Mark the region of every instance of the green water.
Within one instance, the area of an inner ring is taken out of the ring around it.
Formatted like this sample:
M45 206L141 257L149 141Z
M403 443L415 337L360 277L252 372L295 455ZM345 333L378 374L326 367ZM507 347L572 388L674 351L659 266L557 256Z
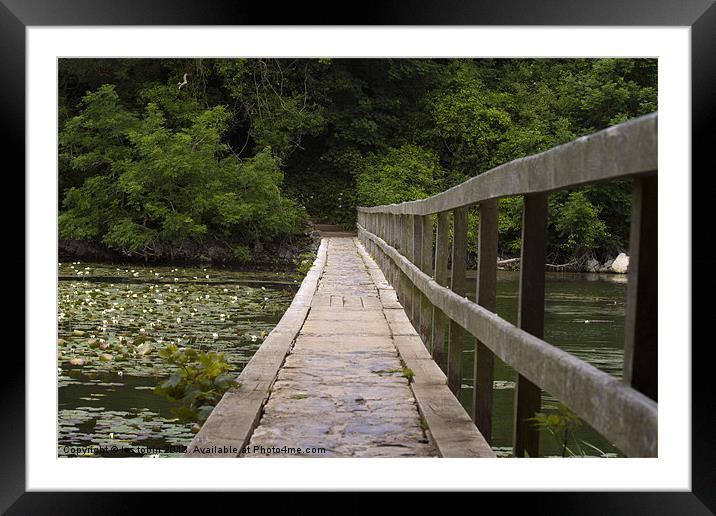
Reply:
M79 263L67 263L59 265L58 312L59 317L58 364L58 456L74 456L83 447L104 446L110 451L92 450L95 455L181 456L180 447L187 445L193 436L191 424L177 419L172 414L173 404L153 392L154 387L172 372L157 355L158 350L171 342L185 347L193 338L192 346L199 349L223 352L237 375L284 313L298 288L299 277L290 273L253 273L199 268L148 267ZM139 336L149 336L149 345L139 349L132 341Z
M59 316L58 367L58 456L74 456L80 447L95 445L121 448L120 455L178 456L193 436L191 425L172 416L174 405L153 392L154 386L171 373L156 353L167 343L187 344L191 338L196 348L224 352L237 375L284 313L297 289L301 278L292 273L226 271L220 269L155 267L78 263L62 263L59 268L58 310ZM621 374L626 285L624 276L575 274L547 274L545 339L617 377ZM496 359L494 402L493 446L499 456L510 454L515 371ZM518 273L499 273L497 312L508 321L516 322ZM465 339L464 376L461 401L469 412L472 394L472 339ZM576 437L598 447L607 456L619 455L618 450L584 424ZM562 449L543 431L540 444L542 456L559 454ZM149 336L151 345L143 356L131 342L139 335ZM542 405L545 411L553 410L557 402L545 392ZM83 365L71 365L71 359L82 359ZM603 455L588 447L584 448L590 455ZM95 452L95 454L117 456L117 452Z
M599 274L547 273L545 300L545 340L616 377L621 379L623 360L623 344L626 291L626 276ZM493 417L493 449L501 456L510 456L513 424L515 370L495 358L495 381ZM516 325L519 272L499 272L497 290L497 314ZM592 456L622 456L614 446L583 422L576 434L577 439L598 447L604 454L581 443L585 454ZM463 368L464 376L460 400L470 413L472 400L474 339L465 339ZM540 436L540 456L561 455L562 450L547 432L541 431ZM542 400L543 413L556 411L557 401L547 393L543 393ZM474 301L474 291L467 296ZM572 443L569 448L576 449Z

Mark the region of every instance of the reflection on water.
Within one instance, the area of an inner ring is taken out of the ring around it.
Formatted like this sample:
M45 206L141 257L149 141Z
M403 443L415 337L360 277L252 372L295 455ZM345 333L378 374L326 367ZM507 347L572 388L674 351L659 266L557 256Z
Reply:
M545 340L616 377L621 379L623 360L623 347L627 277L622 275L598 274L546 273L545 302ZM493 424L493 447L499 455L508 456L511 452L515 371L496 357ZM498 272L497 296L497 314L516 325L519 272L502 272ZM463 381L461 401L470 413L472 399L473 339L466 339L464 346ZM620 453L614 446L584 423L576 436L600 449L608 456ZM561 450L546 432L541 432L540 445L540 455L547 456L558 454ZM557 401L546 393L542 395L543 410L547 412L555 410ZM601 455L587 446L584 451L591 455ZM468 295L474 301L474 291Z

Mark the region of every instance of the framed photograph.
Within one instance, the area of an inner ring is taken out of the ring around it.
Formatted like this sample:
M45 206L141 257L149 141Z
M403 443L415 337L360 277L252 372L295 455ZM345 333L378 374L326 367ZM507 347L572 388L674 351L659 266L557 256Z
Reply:
M25 169L26 293L24 369L20 352L8 351L3 459L1 508L9 514L128 511L147 503L122 491L530 491L529 499L550 513L709 514L714 510L713 390L707 383L705 346L694 345L692 322L708 320L708 303L691 297L692 273L706 274L713 260L692 255L692 240L708 236L707 188L692 189L693 170L705 162L712 126L716 12L710 0L538 4L521 0L492 5L474 2L365 4L354 18L330 9L317 18L300 6L280 8L217 2L97 3L0 0L3 144L8 157L17 155ZM707 292L715 282L704 277L692 292Z

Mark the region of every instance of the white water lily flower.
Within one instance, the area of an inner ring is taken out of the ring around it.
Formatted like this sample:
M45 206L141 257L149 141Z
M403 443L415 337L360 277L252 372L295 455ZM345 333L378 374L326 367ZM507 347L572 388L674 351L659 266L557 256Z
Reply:
M213 339L218 339L218 333L214 332L212 335Z

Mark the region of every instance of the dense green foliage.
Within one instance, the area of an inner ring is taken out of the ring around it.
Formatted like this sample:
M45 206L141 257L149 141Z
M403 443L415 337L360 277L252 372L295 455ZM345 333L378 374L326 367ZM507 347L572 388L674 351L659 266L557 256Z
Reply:
M356 207L427 197L510 160L541 151L630 118L657 110L657 65L655 59L209 59L74 59L60 61L60 231L62 237L97 241L111 248L147 257L171 257L176 249L211 242L231 248L236 261L248 261L257 245L294 238L303 232L307 216L352 226ZM605 256L626 248L628 235L630 184L618 183L551 194L549 258L555 262L591 255ZM500 201L500 252L506 256L520 252L521 200L517 198Z

